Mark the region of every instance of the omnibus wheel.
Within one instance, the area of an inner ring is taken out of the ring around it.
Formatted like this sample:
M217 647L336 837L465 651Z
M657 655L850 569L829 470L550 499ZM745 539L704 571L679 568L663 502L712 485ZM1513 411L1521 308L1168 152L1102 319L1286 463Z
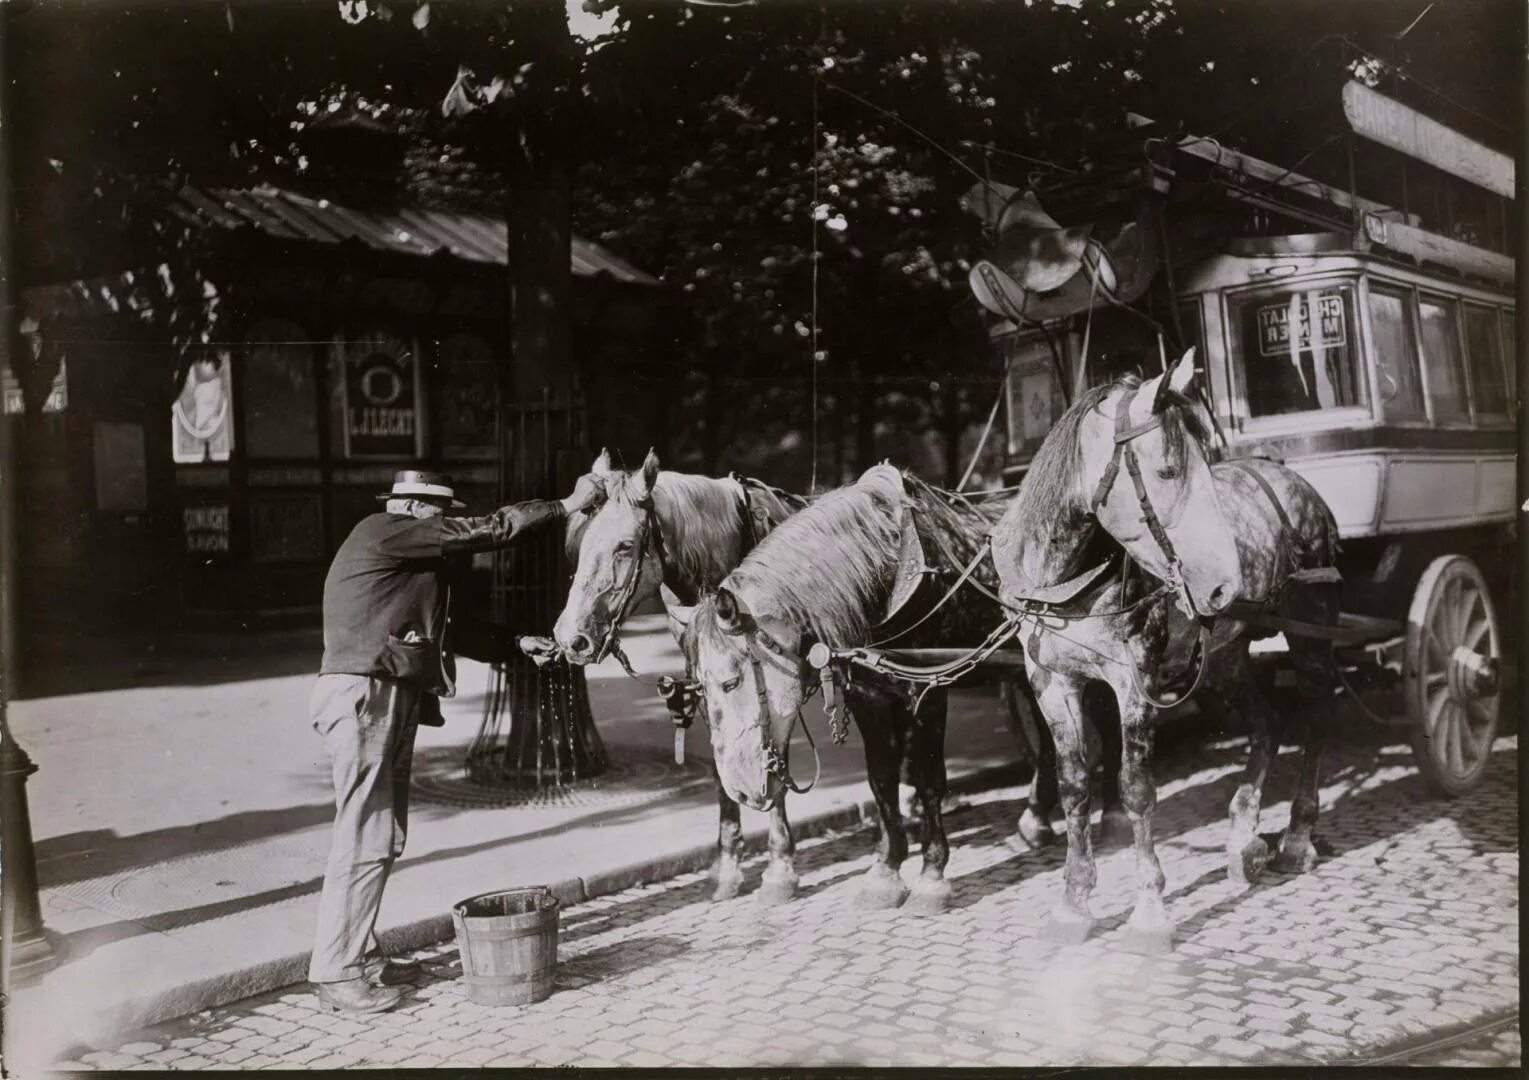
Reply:
M1413 750L1423 776L1431 788L1445 797L1459 797L1474 788L1484 774L1499 725L1501 693L1501 639L1495 611L1485 578L1470 557L1447 554L1432 560L1417 584L1407 618L1404 689Z

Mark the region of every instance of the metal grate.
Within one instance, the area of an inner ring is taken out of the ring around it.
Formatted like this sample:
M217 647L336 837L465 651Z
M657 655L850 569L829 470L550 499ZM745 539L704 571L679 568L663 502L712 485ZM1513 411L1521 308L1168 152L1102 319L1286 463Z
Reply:
M583 670L558 659L541 667L517 655L508 662L494 665L482 720L466 759L466 772L476 783L539 789L600 776L607 768L607 754L591 716ZM586 412L582 397L554 399L545 387L541 399L500 409L500 504L554 496L571 488L587 459ZM517 634L545 634L566 600L569 578L561 530L548 530L529 536L496 556L492 580L491 619Z

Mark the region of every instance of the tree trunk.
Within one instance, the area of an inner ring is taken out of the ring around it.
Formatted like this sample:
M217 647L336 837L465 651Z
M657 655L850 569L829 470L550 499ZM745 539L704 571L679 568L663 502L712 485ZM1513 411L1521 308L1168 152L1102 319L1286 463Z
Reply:
M558 91L553 108L540 112L525 107L511 123L510 177L506 196L512 359L503 396L500 483L502 502L561 497L571 487L587 462L583 410L571 347L571 158L565 126L556 121L567 94ZM558 660L539 667L518 653L499 665L482 729L469 754L469 770L480 779L541 787L599 775L606 769L606 754L592 718L583 670ZM562 529L551 528L528 535L497 558L493 616L520 634L545 635L568 597ZM499 711L508 712L509 738L499 744Z

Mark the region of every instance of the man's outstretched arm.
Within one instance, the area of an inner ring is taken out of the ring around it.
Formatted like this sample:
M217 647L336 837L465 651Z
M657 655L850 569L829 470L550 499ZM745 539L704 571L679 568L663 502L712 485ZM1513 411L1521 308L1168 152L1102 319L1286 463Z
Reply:
M489 515L477 517L439 517L441 532L441 554L452 555L491 550L509 544L525 531L550 521L562 521L570 514L578 512L593 504L603 493L603 481L598 477L588 473L579 479L572 495L562 500L532 500L503 507Z

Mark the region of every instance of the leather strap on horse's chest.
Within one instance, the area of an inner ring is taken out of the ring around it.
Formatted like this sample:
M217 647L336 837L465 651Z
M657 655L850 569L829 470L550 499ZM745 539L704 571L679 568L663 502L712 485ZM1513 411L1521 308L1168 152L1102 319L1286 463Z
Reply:
M1307 560L1310 550L1305 540L1294 526L1282 502L1269 482L1252 463L1244 460L1227 461L1228 466L1253 479L1275 511L1279 522L1280 532L1276 547L1276 561L1272 577L1275 584L1267 602L1276 601L1283 586L1300 568Z
M1248 462L1244 460L1232 460L1227 464L1255 481L1274 509L1279 519L1282 534L1294 534L1294 528L1282 503L1272 486L1262 474Z

